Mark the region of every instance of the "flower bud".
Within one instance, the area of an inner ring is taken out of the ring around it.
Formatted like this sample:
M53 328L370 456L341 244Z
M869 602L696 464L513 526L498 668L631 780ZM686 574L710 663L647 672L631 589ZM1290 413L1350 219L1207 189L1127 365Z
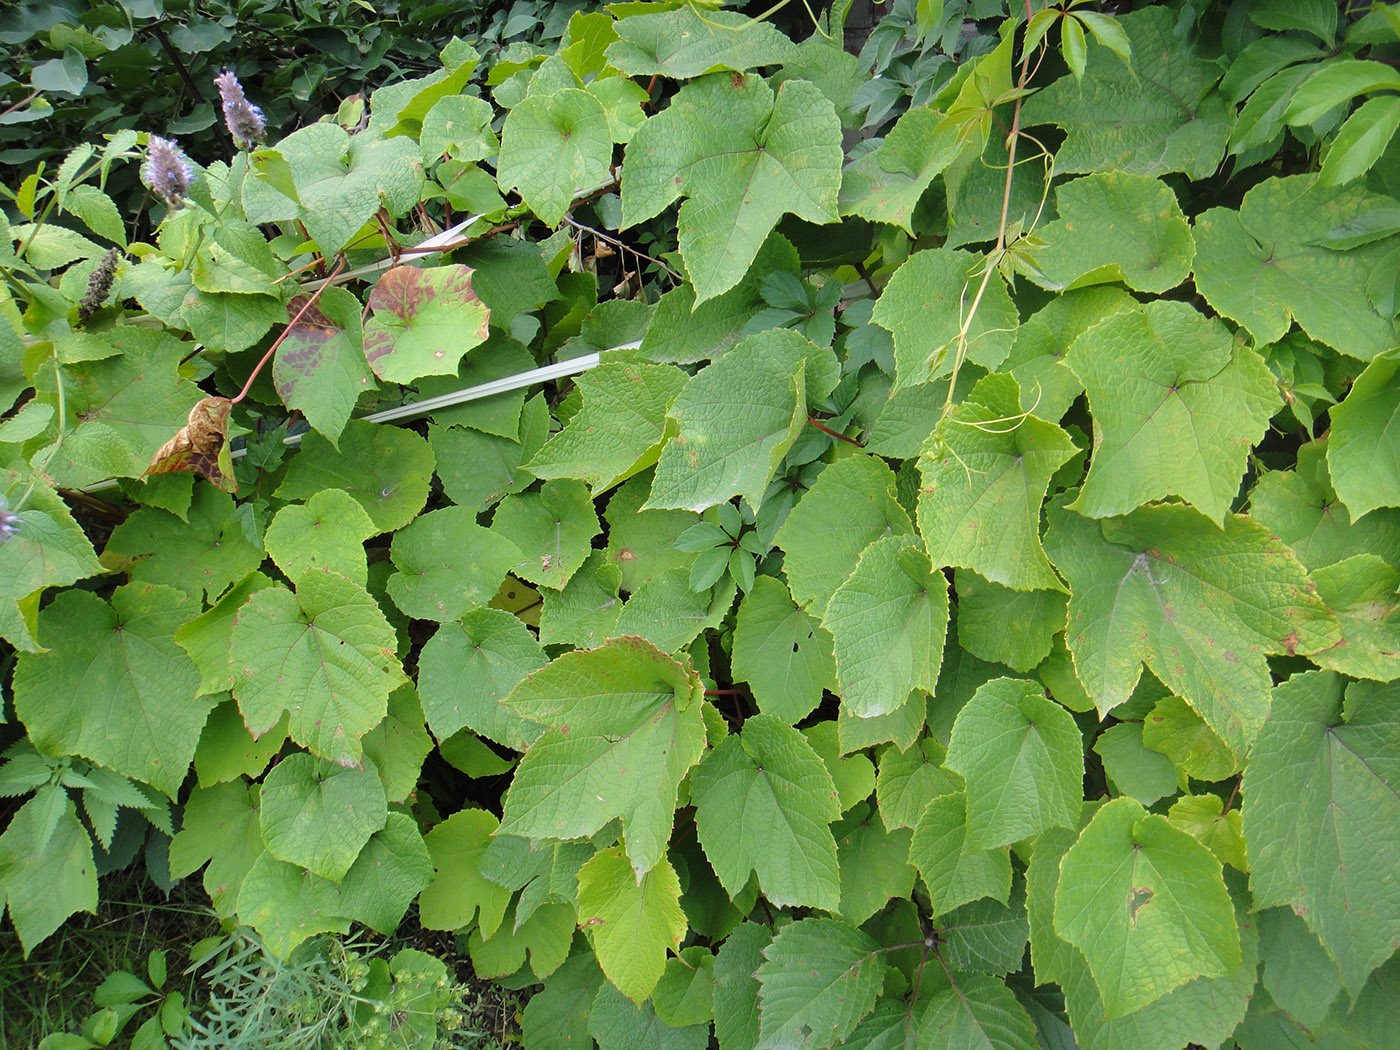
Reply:
M178 148L175 142L151 135L148 142L147 159L141 170L142 180L173 209L181 207L194 176L194 169Z
M253 145L263 142L266 132L266 122L260 107L249 103L235 74L229 69L213 79L219 91L226 125L239 149L251 149Z
M111 291L119 252L115 248L108 251L90 275L87 291L78 306L78 314L80 322L84 322L103 305Z

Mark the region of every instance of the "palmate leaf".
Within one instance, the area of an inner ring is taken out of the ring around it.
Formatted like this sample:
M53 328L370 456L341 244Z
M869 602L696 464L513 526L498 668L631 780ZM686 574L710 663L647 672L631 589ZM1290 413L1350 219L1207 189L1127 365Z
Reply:
M613 818L621 819L628 858L639 877L660 861L673 824L677 786L687 770L699 760L706 743L700 711L701 682L691 669L641 639L620 637L595 650L568 652L523 680L506 700L517 714L548 727L524 755L505 799L501 833L538 838L581 838L594 834Z
M366 585L368 573L364 543L379 531L362 507L347 493L337 488L317 491L305 504L289 504L276 512L263 537L268 554L288 578L293 578L310 569L328 569L346 577L362 586Z
M300 320L288 326L272 363L272 377L279 396L288 408L303 412L311 426L335 445L360 395L373 386L364 356L360 301L342 288L326 288L314 305L302 313L307 297L295 296L287 303L288 321L300 314Z
M556 227L576 195L607 181L613 143L606 113L598 100L589 92L572 87L548 93L531 94L510 109L502 130L498 177L502 190L519 189L525 202L545 224Z
M704 1050L708 1043L709 1025L702 1024L674 1027L667 1024L660 1018L652 1001L648 1000L635 1004L614 986L606 982L601 985L593 1001L588 1024L590 1034L596 1039L600 1050L631 1050L636 1047L646 1047L658 1050Z
M1350 684L1329 671L1297 675L1274 690L1272 714L1253 750L1244 778L1244 832L1249 845L1251 884L1256 906L1291 905L1306 921L1339 966L1343 983L1354 1000L1371 972L1391 955L1400 932L1400 897L1393 873L1400 861L1400 808L1396 801L1400 777L1400 725L1395 718L1395 686L1363 682Z
M13 816L0 840L0 900L7 900L10 917L26 954L55 931L76 911L97 911L97 876L92 854L92 839L76 815L76 808L59 786L43 788ZM56 805L55 820L46 815Z
M766 21L753 18L739 11L702 10L683 4L676 9L635 14L615 22L618 41L607 47L607 61L627 76L658 75L679 79L695 77L717 68L744 71L755 67L785 62L796 56L796 46Z
M1251 445L1262 438L1271 415L1281 405L1276 382L1259 354L1235 340L1221 322L1207 319L1184 303L1158 302L1117 312L1078 337L1064 360L1084 384L1094 415L1094 447L1089 472L1073 508L1093 518L1124 513L1146 502L1169 494L1182 496L1213 521L1222 521L1238 491Z
M734 630L733 667L735 678L749 682L760 710L794 725L818 706L824 689L835 689L836 681L830 634L816 620L794 604L781 580L759 575L741 603Z
M1019 387L1010 375L995 374L982 378L948 420L941 443L936 437L926 444L918 462L923 480L917 507L918 524L933 565L970 568L985 578L1017 590L1064 589L1040 546L1040 509L1051 477L1076 451L1072 440L1059 426L1031 416L1021 417Z
M388 814L384 787L371 763L365 768L338 768L303 752L287 756L270 771L264 781L260 797L259 820L268 851L278 859L294 863L339 884L371 836L384 826Z
M741 924L726 938L715 957L714 970L713 1001L716 1039L724 1050L751 1050L758 1045L760 1022L758 997L761 986L754 975L764 960L762 952L772 941L773 932L761 923L749 921Z
M785 212L814 223L836 222L842 156L839 123L831 103L808 81L784 82L775 92L757 75L717 74L697 79L682 87L665 110L642 125L628 143L622 174L622 226L627 228L654 217L683 194L687 198L679 213L679 248L699 304L738 284L765 238Z
M419 896L420 920L426 929L460 930L476 922L487 937L493 935L499 927L510 901L510 891L484 878L480 870L480 860L499 822L494 815L479 809L468 808L457 812L431 829L425 840L435 871L434 881Z
M1009 851L1005 849L972 849L967 846L967 796L963 791L934 797L924 808L915 826L909 849L909 860L918 870L928 892L932 911L935 916L945 915L961 905L986 897L1005 902L1010 892L1012 876Z
M1071 587L1066 638L1079 679L1102 715L1130 698L1144 662L1167 687L1189 703L1238 756L1247 753L1268 713L1270 680L1265 653L1316 653L1338 641L1337 625L1309 587L1306 574L1288 549L1250 519L1229 515L1222 530L1186 505L1160 505L1141 508L1128 516L1099 522L1081 517L1052 500L1046 548Z
M927 105L910 109L900 116L879 147L850 164L843 172L839 198L842 215L857 215L876 221L898 226L913 235L912 216L920 197L933 181L956 157L962 147L956 126L943 124L940 114Z
M759 983L760 1045L777 1050L820 1050L841 1044L874 1005L884 979L886 966L875 941L861 931L835 919L807 918L786 926L762 952L765 961L754 974Z
M1198 976L1224 977L1241 962L1240 935L1218 861L1191 837L1131 799L1119 798L1102 807L1062 859L1054 913L1054 932L1083 951L1103 999L1107 1020L1134 1012Z
M921 1045L972 1050L1038 1050L1035 1025L1015 995L1001 980L985 974L952 972L946 978L947 986L932 993L918 1031Z
M678 951L688 925L680 906L680 887L676 872L664 857L639 878L621 846L599 851L578 870L578 925L590 934L599 964L614 986L638 1005L653 992L664 971L668 951Z
M81 755L136 780L145 781L174 798L187 775L203 725L218 698L198 695L200 674L187 655L173 641L174 630L193 612L188 596L165 586L130 584L115 591L110 605L86 591L65 591L39 613L39 639L48 652L20 654L14 676L15 710L36 747L49 754Z
M427 375L456 375L461 356L487 338L489 311L472 289L472 269L457 264L425 268L403 264L387 270L376 283L367 301L374 314L363 324L364 356L378 378L403 384Z
M822 760L802 735L773 716L759 714L746 719L742 732L725 738L710 752L691 778L691 791L695 806L698 838L722 885L731 896L739 894L753 872L765 897L776 905L803 905L834 911L839 906L840 892L836 844L828 825L839 816L835 786Z
M1400 677L1400 593L1400 572L1374 554L1358 554L1314 572L1313 577L1319 596L1335 614L1340 624L1342 640L1339 644L1314 655L1314 661L1323 667L1356 677L1381 681L1393 681Z
M1400 456L1396 452L1395 434L1400 420L1400 404L1395 377L1400 365L1392 355L1375 359L1354 382L1346 398L1329 412L1333 427L1327 443L1327 467L1338 495L1355 521L1379 507L1400 506Z
M463 507L447 507L423 514L395 534L391 549L394 565L398 571L389 577L385 587L400 609L412 617L442 622L457 620L472 607L484 606L494 597L508 573L522 560L522 551L504 533L477 525L475 512Z
M280 586L258 591L238 610L233 628L229 660L234 676L233 691L250 732L259 737L290 711L290 736L314 753L342 765L358 765L362 751L359 739L385 717L388 695L404 678L395 654L395 634L372 596L351 581L327 570L310 570L296 580L296 594Z

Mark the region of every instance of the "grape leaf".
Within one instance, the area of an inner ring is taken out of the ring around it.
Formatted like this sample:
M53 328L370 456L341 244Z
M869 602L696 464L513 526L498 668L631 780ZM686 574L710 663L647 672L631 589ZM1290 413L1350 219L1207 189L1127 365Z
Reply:
M351 419L341 433L338 448L316 432L305 436L299 452L293 457L276 495L284 500L306 500L327 488L343 489L359 502L379 530L389 532L406 526L426 504L434 467L433 452L425 441L410 430Z
M1166 796L1175 794L1178 789L1176 769L1168 758L1159 752L1146 748L1143 742L1143 726L1137 723L1122 722L1106 728L1095 740L1094 750L1099 756L1114 793L1128 796L1147 806Z
M587 482L595 496L653 464L659 456L664 437L667 409L690 377L675 366L606 361L576 380L584 401L581 410L527 463L527 469L540 478L577 478Z
M202 882L218 914L226 917L235 913L238 893L243 880L256 858L264 853L256 805L247 782L239 780L195 789L186 804L179 833L173 837L168 851L171 875L183 878L208 863Z
M831 634L843 709L860 718L887 715L900 708L914 688L932 692L937 681L949 616L947 578L931 567L916 538L906 536L886 536L865 548L849 578L835 591L821 622Z
M1223 977L1239 966L1242 956L1234 909L1222 879L1219 862L1201 845L1160 816L1149 814L1133 799L1119 798L1101 807L1062 860L1054 910L1054 932L1083 951L1101 993L1108 1021L1132 1013L1198 976Z
M965 778L967 799L966 850L986 850L1034 836L1050 826L1076 827L1083 794L1083 740L1070 712L1045 697L1043 688L1032 681L1000 678L979 687L954 721L945 766Z
M313 570L297 578L295 594L279 586L258 591L237 612L232 633L230 663L234 676L233 691L249 729L256 737L274 726L288 710L291 737L314 753L343 765L357 765L362 751L359 739L385 717L388 695L404 678L396 657L394 633L373 597L352 582L329 571Z
M1004 664L1021 673L1033 670L1049 656L1055 636L1064 629L1067 595L1057 590L1016 591L965 570L957 570L953 589L957 595L957 640L963 649L982 660Z
M942 115L929 106L915 106L900 116L878 147L853 161L843 171L839 197L840 210L843 215L855 215L896 226L914 236L912 217L920 198L933 181L955 158L962 147L956 126L942 123Z
M131 582L166 585L189 594L192 598L214 601L229 587L260 566L264 558L263 551L248 540L230 496L208 484L197 487L185 521L161 509L142 507L113 530L104 553L127 555L136 560L130 571Z
M1031 416L1020 417L1020 392L1014 379L1002 373L983 377L953 413L940 441L937 431L918 459L922 480L917 509L918 523L933 565L969 568L988 579L1017 590L1064 589L1040 547L1040 508L1053 473L1076 453L1072 439L1056 425Z
M487 938L494 935L501 923L511 899L511 891L486 879L481 872L480 861L499 823L495 815L480 809L468 808L460 810L432 828L424 839L435 870L433 881L419 896L420 920L426 929L457 930L476 924Z
M764 961L762 951L771 943L773 932L758 922L743 922L727 937L715 956L713 996L715 1036L722 1050L751 1050L759 1044L760 1024L758 996L761 988L754 974Z
M815 348L801 336L789 329L772 329L747 338L692 379L673 400L668 415L680 428L660 452L650 497L643 509L687 509L699 512L739 494L757 509L772 475L806 423L807 413L804 378L807 351Z
M932 993L919 1028L919 1038L922 1045L987 1050L1038 1050L1035 1025L1012 991L999 979L980 973L949 973L947 987Z
M1212 176L1223 158L1233 122L1232 110L1212 85L1221 77L1222 68L1175 31L1175 14L1165 8L1151 7L1115 19L1127 36L1132 56L1131 68L1106 47L1089 50L1084 76L1065 75L1027 100L1022 110L1023 125L1056 124L1066 131L1066 141L1055 153L1055 171L1060 174L1117 169L1146 176L1180 171L1197 180Z
M518 617L499 609L477 608L468 611L458 622L443 624L424 646L419 658L419 688L427 723L439 740L445 740L465 727L512 750L522 751L542 733L542 727L522 717L502 702L526 675L538 670L548 662L537 641Z
M990 897L1002 902L1007 901L1011 885L1010 853L1005 849L976 850L967 848L967 795L959 791L931 799L924 808L915 826L909 852L909 860L918 870L928 891L932 916L943 916L960 906L981 898Z
M166 586L129 584L114 591L110 605L85 590L65 590L38 614L38 638L48 651L19 654L13 681L15 711L36 748L51 755L81 755L131 778L149 783L174 798L186 776L205 721L218 698L198 695L199 671L173 640L174 631L191 613L189 597Z
M702 686L692 670L638 638L620 638L594 650L566 653L523 680L505 701L517 714L550 727L526 751L506 797L501 832L524 836L568 839L592 835L612 819L621 818L629 858L639 877L660 861L673 824L677 786L687 770L699 760L706 744L700 709Z
M425 758L434 747L424 724L425 720L417 690L411 682L394 689L388 700L388 710L383 720L361 740L364 756L377 767L389 803L403 802L415 791Z
M1356 555L1314 572L1313 577L1319 597L1336 615L1341 628L1341 643L1314 655L1312 660L1323 667L1356 677L1390 682L1400 677L1400 578L1400 572L1375 555L1367 553Z
M1125 518L1094 522L1051 503L1046 549L1071 586L1066 637L1078 675L1101 715L1129 699L1144 663L1173 692L1185 699L1236 754L1246 754L1268 712L1270 680L1265 653L1317 652L1337 642L1336 624L1311 591L1304 571L1290 552L1261 526L1241 516L1229 516L1220 530L1188 506L1164 505L1141 508Z
M907 860L911 833L906 829L886 830L871 807L858 803L833 831L837 841L838 863L841 874L841 895L838 911L845 921L860 925L885 907L889 900L908 898L913 890L916 872Z
M1083 386L1071 370L1059 365L1080 333L1121 309L1136 305L1136 300L1123 289L1112 286L1098 285L1062 293L1021 323L1013 350L1002 367L1016 379L1021 388L1021 408L1045 420L1060 421L1083 390Z
M906 535L912 532L909 516L895 499L894 475L881 459L868 455L852 455L827 466L795 506L773 541L787 554L783 567L796 602L817 617L824 613L833 594L853 572L860 554L874 541L889 534Z
M1217 312L1244 325L1259 345L1281 339L1294 319L1309 336L1353 357L1369 360L1396 345L1400 332L1396 322L1377 313L1366 294L1368 276L1385 249L1379 242L1338 252L1317 243L1322 237L1380 202L1361 186L1321 187L1314 175L1268 179L1246 192L1238 212L1222 208L1210 209L1196 218L1196 288Z
M446 494L454 503L479 512L488 508L506 495L524 489L534 480L522 466L544 443L550 429L550 412L541 393L525 404L521 413L518 435L508 438L483 433L464 427L429 427L429 439L437 464L436 471Z
M1340 968L1342 983L1355 1000L1370 973L1391 955L1400 936L1400 889L1391 875L1400 859L1400 806L1396 803L1400 774L1395 758L1400 741L1393 687L1360 681L1344 687L1344 680L1329 671L1294 676L1274 690L1272 714L1256 743L1242 783L1245 838L1249 844L1251 884L1256 907L1291 905L1306 921Z
M487 979L506 977L519 971L525 964L528 953L530 967L536 977L545 979L566 960L576 931L576 914L572 904L548 903L541 906L527 919L517 923L510 916L489 940L484 938L480 929L473 929L468 938L468 949L476 975Z
M352 919L338 913L339 895L335 884L264 852L254 859L238 890L237 914L239 922L256 929L268 951L283 958L305 940L322 932L348 933Z
M842 158L840 126L833 107L815 86L805 81L787 81L775 91L755 75L717 74L694 80L680 88L665 110L645 122L628 143L622 170L622 225L624 229L653 218L684 194L678 220L680 253L695 290L695 303L704 303L740 282L769 232L785 212L814 223L836 222Z
M245 775L254 778L260 777L270 761L286 741L286 726L282 723L255 740L247 730L236 704L227 693L216 697L218 704L211 713L201 733L194 757L194 763L200 787L208 787L216 783L235 780Z
M628 480L612 494L605 511L608 539L607 557L620 570L622 590L635 592L642 583L674 569L683 569L688 573L695 554L677 550L674 545L676 539L700 519L694 512L678 510L640 510L649 495L652 477L645 473Z
M875 941L863 932L837 920L808 917L784 927L762 953L765 961L754 974L759 983L760 1045L777 1050L821 1050L841 1044L874 1005L884 980L886 966Z
M605 980L591 952L569 957L544 983L543 989L536 991L525 1005L520 1023L525 1045L558 1047L562 1050L591 1050L589 1027L594 1000Z
M1327 447L1327 466L1337 493L1354 521L1379 507L1400 506L1400 457L1395 453L1394 430L1400 422L1400 399L1395 378L1400 366L1394 358L1388 356L1375 359L1355 381L1345 399L1329 412L1332 428Z
M1035 234L1044 243L1034 251L1031 279L1042 287L1057 291L1119 281L1139 291L1161 293L1180 285L1189 274L1195 248L1190 228L1171 188L1157 179L1122 171L1097 172L1061 185L1057 191L1058 220L1038 227Z
M456 375L461 356L487 338L489 312L472 288L472 270L456 264L424 268L412 265L393 266L382 274L367 298L373 314L363 326L364 355L371 369L380 379L403 384L428 375Z
M1172 805L1167 815L1169 822L1191 835L1205 846L1224 864L1228 864L1243 872L1248 870L1246 847L1242 832L1242 819L1239 809L1225 811L1222 799L1216 795L1188 795L1177 799Z
M594 550L561 591L546 591L543 596L539 618L539 637L542 644L565 644L584 649L597 647L607 638L622 633L616 629L622 604L619 594L622 576L617 564L609 560L605 551Z
M749 716L741 733L726 737L707 756L691 777L691 796L695 806L698 838L721 883L732 897L743 889L753 871L766 898L777 905L803 905L834 911L838 907L840 890L836 845L828 825L839 816L835 787L823 762L799 732L771 715Z
M339 886L337 912L387 936L399 927L411 903L430 883L433 870L429 854L413 817L403 813L390 811L383 828L372 835Z
M1078 337L1064 361L1084 383L1094 417L1094 447L1089 472L1074 508L1094 518L1124 513L1148 501L1170 494L1181 496L1214 521L1221 522L1238 492L1251 446L1263 437L1270 417L1280 404L1275 379L1256 352L1234 339L1221 321L1209 320L1184 303L1158 302L1117 312Z
M297 295L287 303L288 321L300 314L299 320L287 327L272 365L272 380L282 401L288 408L302 412L311 426L335 445L361 394L371 388L371 375L364 357L360 302L346 290L329 286L303 314L307 296Z
M680 886L674 867L663 857L639 877L634 872L634 864L621 847L600 850L578 870L579 926L590 934L598 962L613 985L636 1004L651 995L663 973L668 950L677 952L688 925L680 906Z
M895 346L895 392L951 374L959 352L956 339L965 321L968 305L980 290L984 260L972 253L946 247L916 252L895 271L876 303L871 320L892 333ZM1018 317L1001 275L993 272L983 290L977 312L968 322L965 359L993 371L1006 359L1014 343Z
M1179 697L1169 694L1157 702L1143 722L1142 741L1145 746L1168 757L1182 774L1207 782L1223 781L1239 770L1239 763L1224 742L1188 704Z
M985 898L965 904L941 917L936 929L941 942L940 953L954 969L1004 975L1019 969L1027 947L1028 925L1024 886L1020 880L1015 880L1009 900L1004 903Z
M324 489L313 494L304 505L295 504L282 507L273 518L264 535L264 543L270 556L288 578L295 578L307 570L326 569L335 572L363 586L367 584L368 572L364 543L379 531L361 505L347 493L338 489Z
M522 561L522 551L502 532L477 525L475 512L463 507L447 507L423 514L395 534L390 551L397 572L390 576L385 586L396 605L413 618L444 622L457 620L473 607L485 605L494 597L508 573Z
M265 844L274 857L309 869L315 874L339 884L371 836L385 825L388 810L383 786L373 765L366 768L340 768L303 753L288 755L270 771L264 781L260 797L259 818Z
M658 1050L704 1050L708 1043L709 1025L693 1025L677 1028L669 1026L658 1016L653 1003L648 999L637 1005L611 984L604 982L593 1000L588 1026L590 1034L597 1040L600 1050L632 1050L638 1046Z
M608 182L613 143L606 113L598 100L588 92L572 86L548 93L531 94L510 108L502 131L497 175L501 190L518 189L527 206L548 226L558 226L575 196Z
M760 711L775 715L788 724L795 724L819 705L824 689L836 689L835 665L830 634L818 622L794 604L782 580L759 575L741 603L735 625L732 660L735 679L749 682Z
M888 748L880 757L876 785L877 800L882 821L888 829L915 827L922 810L929 800L943 795L956 793L962 789L961 780L944 767L945 750L936 739L926 738L915 747L901 751L897 748Z
M35 651L39 644L34 637L38 593L46 586L63 586L104 571L89 541L61 499L47 486L37 486L31 495L32 505L12 513L18 518L13 535L0 544L0 634L18 650ZM16 500L17 480L11 475L5 478L5 497Z
M1261 983L1277 1004L1296 1020L1310 1028L1320 1028L1341 988L1341 978L1336 966L1305 922L1288 907L1262 909L1257 916L1262 967Z
M0 882L15 931L26 955L58 929L75 911L97 912L97 874L92 855L92 839L76 815L76 808L60 787L45 787L14 814L0 840ZM58 806L55 820L45 815L54 802Z
M517 576L532 583L557 590L562 589L590 555L591 539L602 530L583 482L569 480L547 481L539 491L509 496L501 502L492 520L491 530L499 543L517 548L523 556L507 567Z
M607 61L627 76L659 75L676 79L693 78L718 68L741 71L788 61L797 52L794 44L769 23L738 12L710 8L704 11L685 5L672 10L657 10L625 17L615 23L618 40L606 49Z

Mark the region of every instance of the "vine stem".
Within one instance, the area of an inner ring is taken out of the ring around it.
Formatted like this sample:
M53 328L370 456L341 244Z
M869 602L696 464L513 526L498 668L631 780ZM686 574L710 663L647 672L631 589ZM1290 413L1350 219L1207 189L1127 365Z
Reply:
M239 394L230 401L230 405L240 403L247 395L257 377L293 328L316 302L345 264L345 257L341 256L325 282L312 293L272 344L252 371Z

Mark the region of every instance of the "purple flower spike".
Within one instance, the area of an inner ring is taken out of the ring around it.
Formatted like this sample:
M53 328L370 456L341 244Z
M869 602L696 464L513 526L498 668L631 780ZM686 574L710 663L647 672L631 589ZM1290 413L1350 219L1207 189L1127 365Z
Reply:
M23 523L22 519L17 515L10 512L6 506L4 500L0 497L0 543L7 541L18 532Z
M259 107L248 102L236 75L232 71L226 70L214 79L220 95L226 124L238 148L251 149L254 145L262 142L266 133L266 124L263 112Z
M195 174L192 166L179 150L176 143L153 135L149 137L147 158L141 173L143 182L155 192L173 209L181 207Z

